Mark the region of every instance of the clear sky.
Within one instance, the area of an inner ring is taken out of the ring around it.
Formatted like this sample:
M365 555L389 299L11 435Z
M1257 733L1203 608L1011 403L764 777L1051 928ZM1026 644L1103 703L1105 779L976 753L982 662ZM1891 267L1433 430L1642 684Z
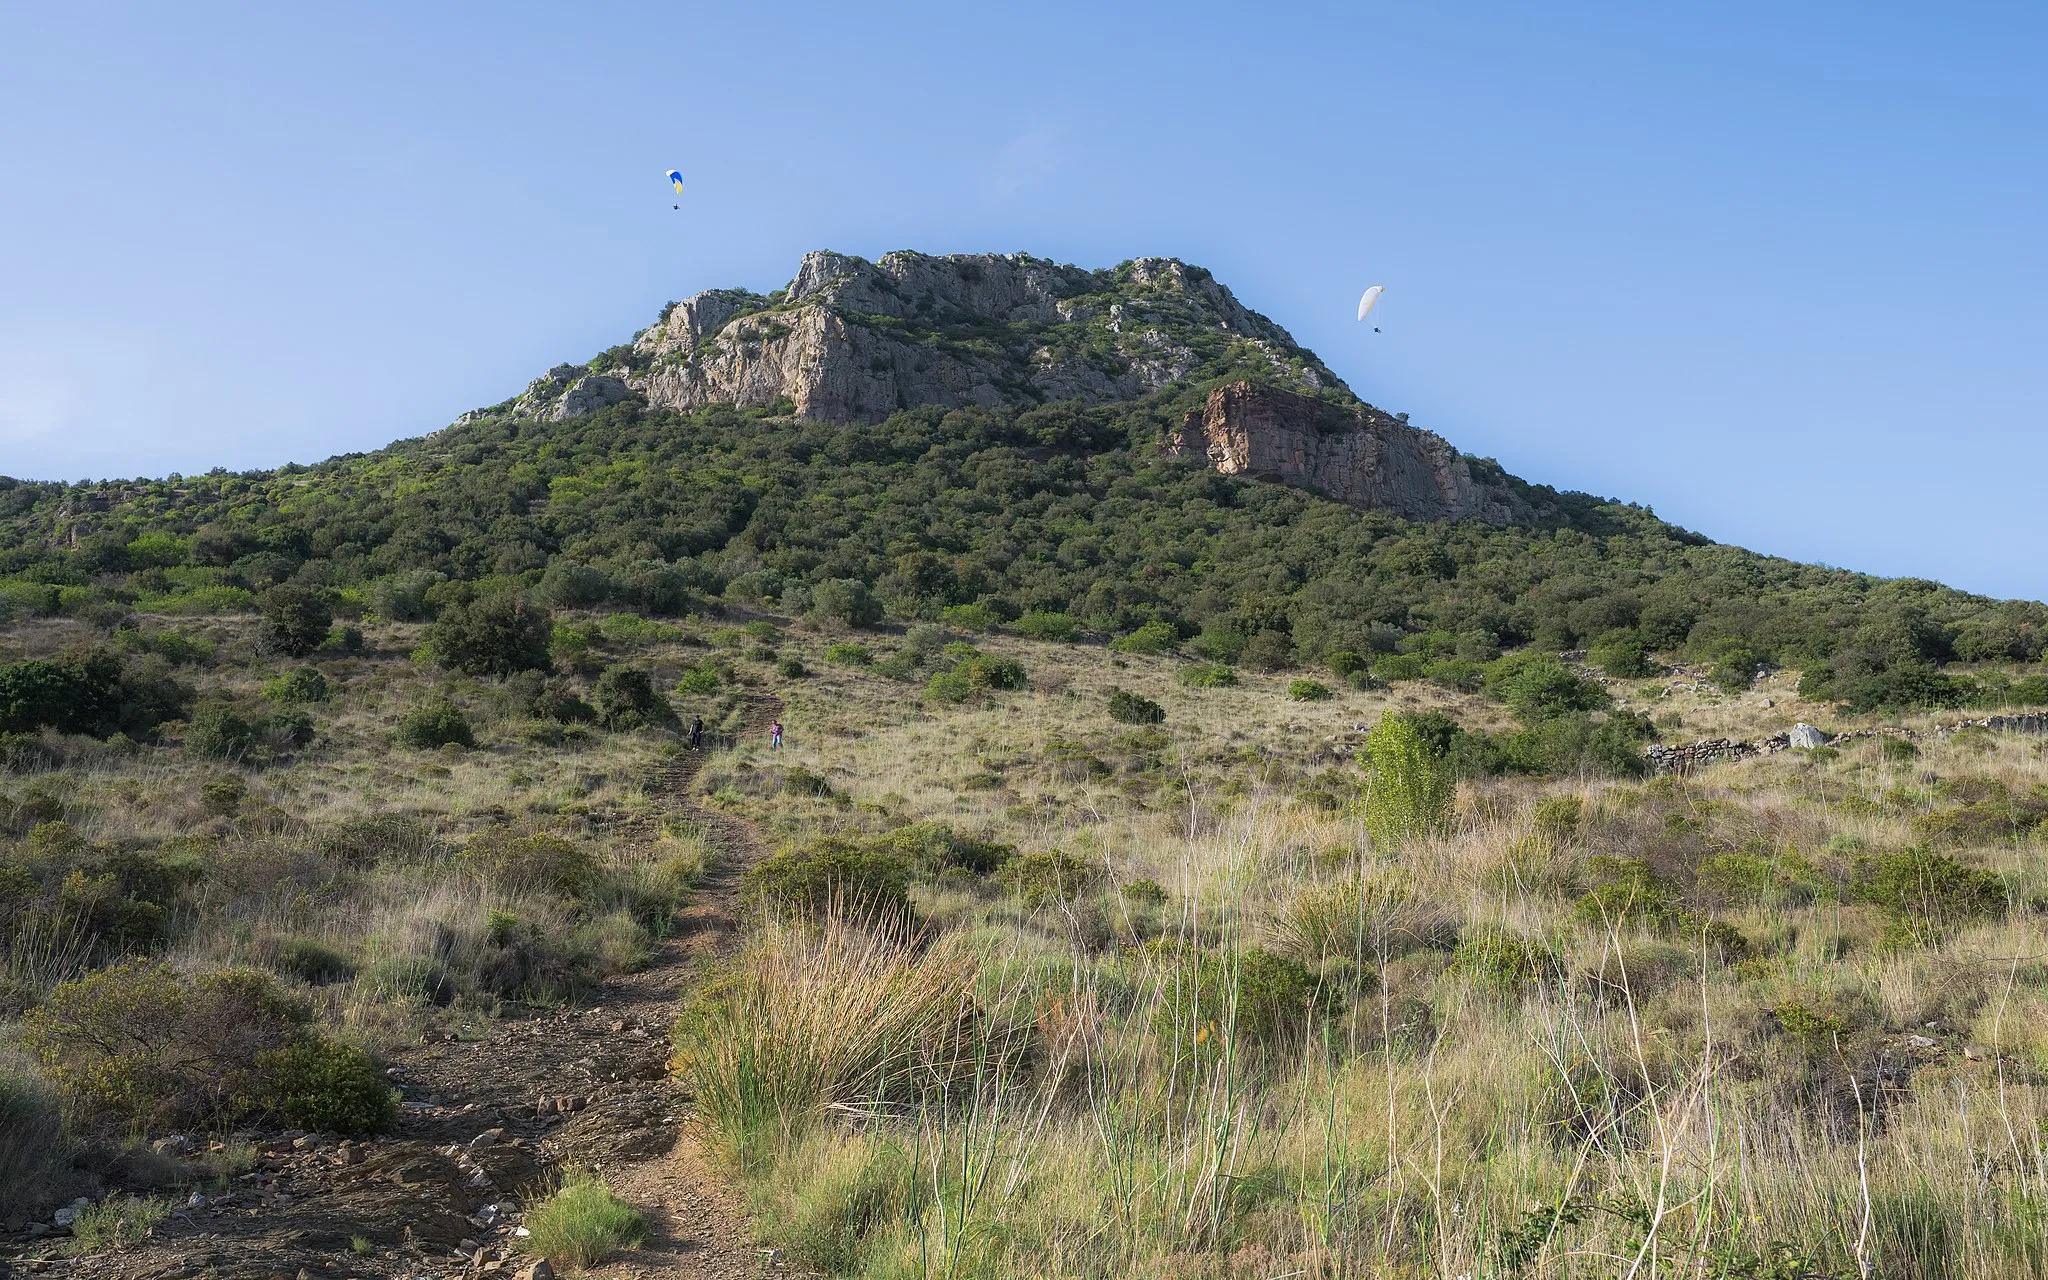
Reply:
M1167 254L1202 264L1324 357L1361 395L1533 480L1650 503L1666 519L1762 551L2008 595L2048 598L2048 318L2048 5L2011 3L1079 4L104 4L0 3L0 474L67 479L270 466L381 446L515 393L545 367L625 340L667 301L712 286L780 287L805 250L1025 251L1091 266ZM1351 321L1358 292L1386 283L1379 336ZM681 212L660 178L673 165L690 178Z

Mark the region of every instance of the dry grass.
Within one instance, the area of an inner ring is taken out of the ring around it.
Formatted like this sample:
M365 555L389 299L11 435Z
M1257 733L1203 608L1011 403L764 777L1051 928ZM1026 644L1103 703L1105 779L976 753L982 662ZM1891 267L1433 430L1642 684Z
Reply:
M2048 1110L2048 922L2028 904L2047 887L2031 838L1943 850L2007 878L2013 907L1922 944L1899 941L1884 910L1849 891L1857 857L1914 846L1917 817L1955 804L1932 779L1993 778L2019 795L2048 782L2048 762L2029 740L1928 740L1908 763L1855 743L1830 760L1796 753L1654 782L1500 780L1461 787L1457 828L1446 837L1381 848L1340 807L1350 748L1383 706L1445 704L1470 724L1498 724L1498 709L1432 689L1289 703L1280 677L1249 676L1240 689L1185 690L1167 661L995 639L1033 673L1035 690L964 708L932 707L874 672L840 670L790 691L790 751L737 753L717 780L724 801L783 838L869 834L934 818L1026 851L1059 849L1102 868L1100 888L1034 909L990 883L943 877L914 891L929 928L979 954L988 1003L1036 1026L1037 1055L973 1106L842 1114L751 1171L764 1218L833 1275L1071 1275L1858 1275L1997 1277L2048 1274L2048 1168L2039 1134ZM1292 1042L1255 1042L1241 1016L1189 1051L1163 1041L1174 971L1144 959L1153 938L1200 946L1226 965L1260 947L1305 964L1336 997ZM1682 673L1615 690L1656 713L1680 710L1684 738L1775 733L1797 719L1840 724L1794 697L1787 673L1742 696L1682 687ZM1741 930L1747 959L1703 948L1698 937L1632 921L1609 927L1577 908L1606 860L1642 858L1694 909ZM1728 899L1693 881L1703 861L1735 853L1812 870L1754 899ZM1162 702L1169 718L1157 731L1114 725L1101 708L1111 683ZM828 777L834 796L790 796L771 784L775 769L795 764ZM1522 941L1533 960L1500 970L1497 951L1456 948L1492 930ZM1544 826L1536 802L1575 795L1583 821ZM1121 892L1149 880L1165 901Z

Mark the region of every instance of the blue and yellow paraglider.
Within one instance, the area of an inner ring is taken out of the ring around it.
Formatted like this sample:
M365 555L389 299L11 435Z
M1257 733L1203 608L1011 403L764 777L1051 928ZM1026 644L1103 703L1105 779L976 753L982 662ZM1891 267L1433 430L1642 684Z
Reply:
M681 195L683 191L683 181L680 172L672 169L666 172L666 179L672 184L677 195ZM680 209L679 203L672 208Z

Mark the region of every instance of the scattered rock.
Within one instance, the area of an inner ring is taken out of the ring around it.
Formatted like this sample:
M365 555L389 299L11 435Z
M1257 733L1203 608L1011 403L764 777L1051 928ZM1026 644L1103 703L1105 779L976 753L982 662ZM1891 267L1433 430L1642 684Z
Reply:
M486 1130L476 1135L468 1145L471 1150L476 1150L493 1146L503 1139L506 1131L501 1127Z
M1937 1043L1934 1039L1922 1035L1914 1034L1907 1037L1908 1046L1917 1050L1923 1050L1935 1048Z
M555 1280L555 1272L547 1259L540 1259L519 1272L519 1280Z
M176 1158L192 1154L196 1147L191 1138L184 1135L173 1135L158 1139L151 1144L151 1149L159 1155Z
M1825 745L1829 736L1814 726L1802 722L1794 725L1787 735L1788 746L1793 749L1810 749Z
M1982 1061L1988 1059L1991 1055L1990 1050L1982 1046L1974 1045L1964 1047L1963 1056L1967 1059L1973 1061Z

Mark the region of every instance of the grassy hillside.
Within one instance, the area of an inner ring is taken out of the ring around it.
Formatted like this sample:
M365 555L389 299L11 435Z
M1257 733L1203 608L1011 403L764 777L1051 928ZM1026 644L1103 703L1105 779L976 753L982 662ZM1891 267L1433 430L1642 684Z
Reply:
M2048 1272L2043 839L2048 783L2035 743L1946 726L1963 706L2048 706L2048 608L1753 555L1585 495L1530 489L1542 526L1418 525L1161 457L1158 440L1209 387L1199 380L1126 404L901 412L876 425L819 424L770 409L660 413L631 402L558 423L494 411L380 452L269 472L73 485L0 483L0 1203L17 1217L111 1187L164 1198L239 1178L261 1132L381 1133L397 1122L381 1055L426 1033L465 1034L578 1002L649 961L724 848L657 802L683 779L767 855L742 877L752 926L675 1027L675 1063L712 1153L794 1268L842 1276L2018 1276ZM1653 779L1646 742L1776 733L1795 721L1884 735ZM144 1140L191 1131L217 1140L192 1157L157 1159ZM788 749L735 734L781 712ZM701 717L703 769L675 767Z
M1292 702L1280 677L1189 690L1177 660L1000 644L1032 673L1035 689L933 716L861 668L790 690L791 751L735 757L708 780L716 799L780 836L779 865L753 877L773 920L678 1034L679 1062L770 1234L801 1267L857 1275L1419 1275L2018 1276L2044 1269L2039 1192L2048 1044L2041 1041L2043 876L2032 825L2048 812L2041 753L2030 743L1975 734L1875 741L1640 783L1578 778L1465 783L1445 808L1388 806L1388 791L1415 787L1377 726L1387 709L1498 723L1498 709L1424 687ZM1757 703L1700 689L1688 712L1742 732ZM1162 723L1119 725L1107 713L1113 686L1157 701ZM833 922L806 873L866 907L860 923ZM874 940L877 921L921 931L913 949ZM1646 699L1662 680L1616 687ZM871 1021L871 999L901 1022Z

